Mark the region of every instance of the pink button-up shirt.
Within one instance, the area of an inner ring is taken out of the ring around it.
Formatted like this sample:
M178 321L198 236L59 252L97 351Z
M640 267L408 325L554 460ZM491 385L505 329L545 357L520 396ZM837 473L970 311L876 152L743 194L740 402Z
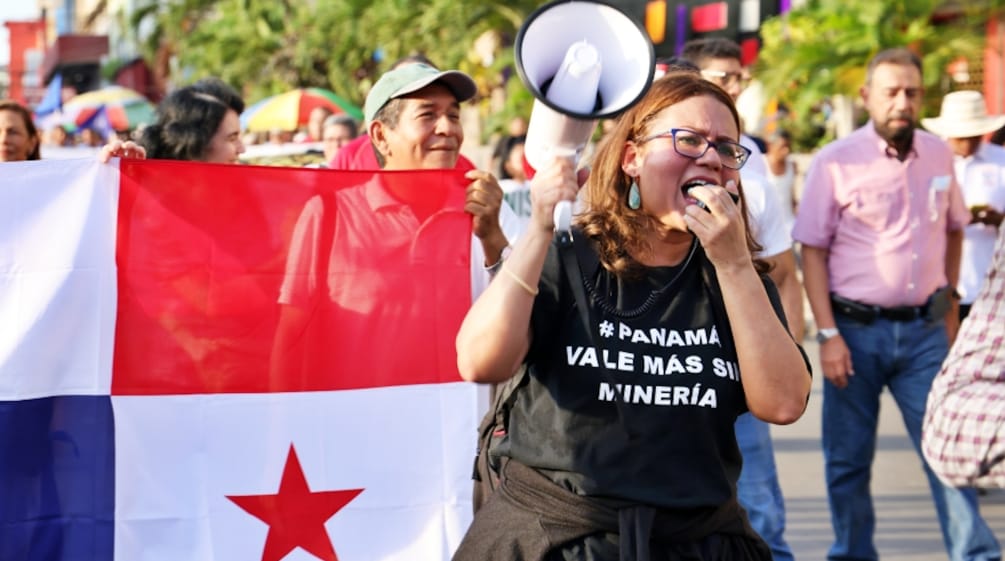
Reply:
M887 307L923 304L931 293L948 282L945 273L946 232L963 229L970 218L954 176L952 152L941 139L925 131L915 130L912 152L903 163L887 153L887 142L878 136L871 121L847 137L832 143L821 150L810 165L792 237L802 244L829 250L828 273L831 291L857 301Z

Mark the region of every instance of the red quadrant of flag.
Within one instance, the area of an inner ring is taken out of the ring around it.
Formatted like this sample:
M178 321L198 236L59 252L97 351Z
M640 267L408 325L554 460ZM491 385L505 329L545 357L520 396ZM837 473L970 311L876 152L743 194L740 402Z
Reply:
M470 303L471 216L463 212L465 179L456 171L387 172L379 173L125 160L121 164L117 258L119 288L112 393L122 395L273 392L335 390L457 381L453 337Z

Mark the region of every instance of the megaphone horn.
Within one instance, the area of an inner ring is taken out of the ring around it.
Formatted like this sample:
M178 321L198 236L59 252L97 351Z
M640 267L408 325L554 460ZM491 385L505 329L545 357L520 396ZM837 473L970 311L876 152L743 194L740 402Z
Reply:
M515 43L516 68L521 79L535 97L525 142L525 162L529 177L556 157L568 157L578 162L591 137L599 119L615 116L634 104L645 94L653 80L655 59L653 46L641 25L613 6L593 0L557 0L540 7L532 13L520 28ZM556 229L567 231L571 225L571 204L556 206Z

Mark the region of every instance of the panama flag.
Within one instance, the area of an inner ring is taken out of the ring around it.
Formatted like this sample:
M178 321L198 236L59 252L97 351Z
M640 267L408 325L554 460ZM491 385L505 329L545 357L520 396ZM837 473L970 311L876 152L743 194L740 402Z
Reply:
M130 160L110 164L74 160L0 164L0 559L5 561L350 560L447 560L470 521L471 469L480 401L478 388L458 378L452 340L470 302L471 217L463 212L465 179L454 171L379 173Z

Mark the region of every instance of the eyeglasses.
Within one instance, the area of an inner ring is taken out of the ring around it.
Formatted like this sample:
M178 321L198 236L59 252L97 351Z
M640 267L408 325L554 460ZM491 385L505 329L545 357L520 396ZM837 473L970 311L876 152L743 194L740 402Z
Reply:
M743 72L729 72L718 70L700 70L702 77L723 87L727 87L738 83L741 87L745 87L750 81L749 77Z
M735 142L729 141L721 141L713 142L708 140L698 132L681 128L674 128L667 131L655 134L643 138L638 142L643 143L659 138L672 138L674 150L679 154L688 158L697 159L703 156L712 147L719 156L723 166L730 169L739 170L746 162L751 154L751 150Z

